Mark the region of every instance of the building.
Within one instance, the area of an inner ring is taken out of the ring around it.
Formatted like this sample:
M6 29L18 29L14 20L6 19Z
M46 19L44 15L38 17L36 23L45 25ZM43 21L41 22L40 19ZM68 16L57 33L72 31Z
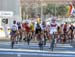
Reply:
M0 0L0 29L1 27L0 32L1 36L0 37L4 38L2 37L6 38L5 37L10 35L10 27L12 26L13 22L13 20L20 21L22 21L20 13L21 12L20 9L20 0Z
M8 20L8 24L11 24L14 19L17 20L21 20L21 18L20 14L21 16L20 11L20 0L0 0L0 18L4 18L2 19L7 18Z

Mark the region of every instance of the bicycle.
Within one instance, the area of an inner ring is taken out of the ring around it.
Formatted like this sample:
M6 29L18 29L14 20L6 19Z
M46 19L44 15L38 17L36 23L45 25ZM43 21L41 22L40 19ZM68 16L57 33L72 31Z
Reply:
M16 36L18 35L17 31L12 32L12 30L10 34L11 34L11 48L14 48L14 45L16 41Z
M55 34L53 32L52 38L51 47L51 51L53 51L55 42Z

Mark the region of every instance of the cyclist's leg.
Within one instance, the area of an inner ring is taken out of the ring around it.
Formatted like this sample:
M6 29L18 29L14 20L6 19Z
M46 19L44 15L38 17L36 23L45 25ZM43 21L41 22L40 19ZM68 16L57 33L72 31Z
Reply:
M28 31L27 33L27 44L29 45L30 40L30 36Z
M13 39L14 41L13 36L14 32L12 31L11 30L10 34L11 46L12 49L13 47L14 43Z
M20 41L22 41L22 33L21 28L19 32L20 32Z
M20 38L19 34L19 30L14 33L15 37L14 35L16 43L20 42L19 41L19 36Z
M18 35L17 31L13 31L12 40L13 38L12 42L12 46L13 48L16 41L17 35Z
M26 43L27 39L27 33L28 32L24 31L24 37L23 39Z
M44 32L44 47L46 45L47 37L46 32Z
M15 47L14 46L14 37L13 36L15 35L11 35L11 48Z
M39 41L39 46L40 50L43 50L43 43L42 38L40 38ZM41 37L41 35L39 36Z

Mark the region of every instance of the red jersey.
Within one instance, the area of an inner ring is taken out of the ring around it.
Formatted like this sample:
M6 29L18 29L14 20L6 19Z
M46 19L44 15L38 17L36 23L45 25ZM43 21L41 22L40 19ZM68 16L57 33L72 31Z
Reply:
M23 26L23 27L26 32L29 32L30 30L30 26L29 28L28 24L25 23L21 25Z

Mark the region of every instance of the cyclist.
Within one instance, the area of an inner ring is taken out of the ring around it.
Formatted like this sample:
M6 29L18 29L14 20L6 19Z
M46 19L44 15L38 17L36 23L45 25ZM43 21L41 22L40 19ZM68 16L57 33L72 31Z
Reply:
M58 26L56 22L56 18L54 16L51 20L50 26L50 30L51 42L55 42L54 45L56 45L57 41L56 37L54 37L56 34L57 30L57 26Z
M30 38L30 29L29 22L25 22L24 26L25 32L25 42L26 40L29 46Z
M35 37L34 36L34 22L31 22L30 26L31 34L31 38Z
M67 21L64 25L63 30L64 36L63 43L65 43L67 38L67 32L68 26Z
M35 32L38 40L39 40L38 36L41 32L42 31L41 27L39 23L36 24Z
M47 35L46 26L46 22L44 20L41 25L43 33L44 33L44 47L46 45Z
M17 22L18 29L19 35L18 35L19 37L19 41L23 40L22 39L22 26L20 22Z
M11 34L10 32L11 38L11 46L13 49L14 44L16 40L17 33L18 29L18 27L15 20L14 22L13 20L13 25L11 27Z
M74 37L74 26L72 24L69 28L69 33L70 31L69 35L70 33L70 40L72 43L72 41Z

